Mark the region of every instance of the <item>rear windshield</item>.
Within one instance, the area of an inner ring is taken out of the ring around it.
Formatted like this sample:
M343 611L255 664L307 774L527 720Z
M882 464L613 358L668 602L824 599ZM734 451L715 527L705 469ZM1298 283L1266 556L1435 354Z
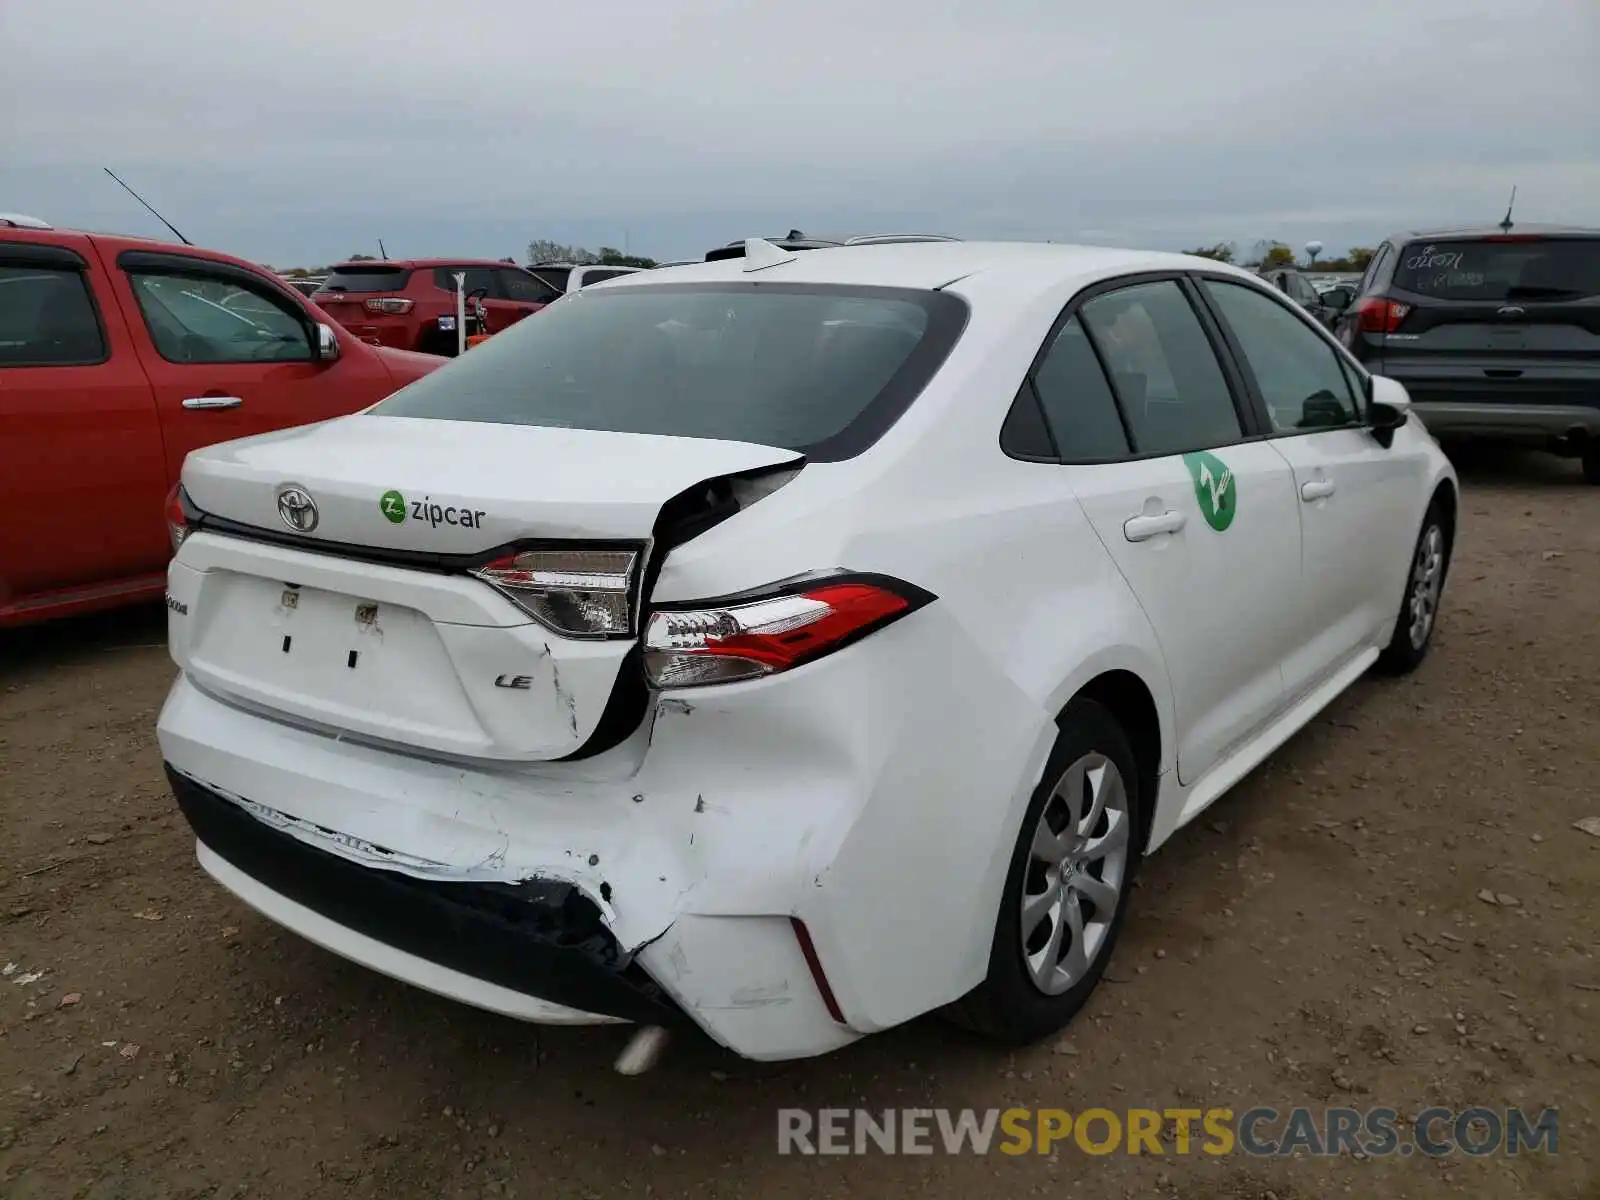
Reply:
M858 454L895 421L935 373L966 323L966 304L953 295L931 291L772 283L614 286L575 292L399 392L372 410L376 414L724 439L792 449L824 461Z
M322 291L339 291L351 293L374 293L404 290L410 280L411 269L391 266L375 265L371 266L350 266L337 268L331 272L321 286Z
M1515 236L1505 239L1454 240L1412 243L1401 249L1393 283L1397 288L1424 296L1463 301L1564 300L1600 294L1600 238L1521 238Z

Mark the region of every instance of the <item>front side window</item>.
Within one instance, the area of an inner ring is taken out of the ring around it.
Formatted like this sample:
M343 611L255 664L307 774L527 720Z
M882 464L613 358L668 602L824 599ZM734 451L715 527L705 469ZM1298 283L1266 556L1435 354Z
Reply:
M1271 297L1249 286L1206 278L1202 285L1233 333L1265 403L1273 429L1278 433L1294 433L1347 426L1357 421L1357 404L1338 353L1298 316Z
M1241 439L1244 431L1226 378L1199 318L1176 281L1162 281L1135 285L1092 298L1081 307L1081 320L1101 353L1132 435L1134 453L1142 455L1166 455L1230 444Z
M949 293L903 289L766 283L662 285L579 291L409 386L372 410L374 414L735 440L793 449L824 459L851 456L890 425L935 373L966 322L966 304Z
M82 271L46 266L0 265L0 367L85 365L103 362L107 356L103 333Z
M130 283L155 346L164 359L177 363L282 362L310 361L313 357L310 334L302 313L291 313L280 300L228 280L198 274L129 272Z

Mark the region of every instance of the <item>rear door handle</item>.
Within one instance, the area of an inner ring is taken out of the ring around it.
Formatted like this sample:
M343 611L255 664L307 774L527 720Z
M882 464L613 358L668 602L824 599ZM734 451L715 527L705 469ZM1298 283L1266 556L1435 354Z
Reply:
M1187 517L1179 510L1168 510L1159 514L1134 516L1125 522L1124 529L1126 539L1131 542L1144 541L1163 533L1176 533L1184 527Z
M1301 486L1300 493L1303 501L1312 502L1331 496L1336 490L1336 483L1330 479L1316 479L1306 482Z
M240 397L207 395L203 396L186 398L181 403L183 408L189 410L200 410L231 409L240 407L243 402Z

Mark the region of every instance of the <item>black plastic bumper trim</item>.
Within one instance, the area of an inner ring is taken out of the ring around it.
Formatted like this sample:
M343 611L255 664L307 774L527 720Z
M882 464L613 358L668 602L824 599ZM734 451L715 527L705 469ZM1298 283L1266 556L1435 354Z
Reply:
M680 1024L688 1019L670 998L626 953L603 924L599 908L576 887L563 881L537 878L514 884L434 882L358 864L308 844L261 821L234 802L169 766L165 769L179 805L201 844L260 884L349 929L404 952L480 980L579 1011L653 1024Z

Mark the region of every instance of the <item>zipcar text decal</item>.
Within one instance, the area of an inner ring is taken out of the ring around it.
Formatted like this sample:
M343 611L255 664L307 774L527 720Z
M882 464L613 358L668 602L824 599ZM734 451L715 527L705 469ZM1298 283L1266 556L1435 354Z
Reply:
M379 500L379 507L386 519L395 524L400 524L409 519L429 523L433 528L443 524L468 528L482 528L482 520L486 512L465 507L447 506L436 503L429 497L408 503L402 493L392 489L383 494Z

